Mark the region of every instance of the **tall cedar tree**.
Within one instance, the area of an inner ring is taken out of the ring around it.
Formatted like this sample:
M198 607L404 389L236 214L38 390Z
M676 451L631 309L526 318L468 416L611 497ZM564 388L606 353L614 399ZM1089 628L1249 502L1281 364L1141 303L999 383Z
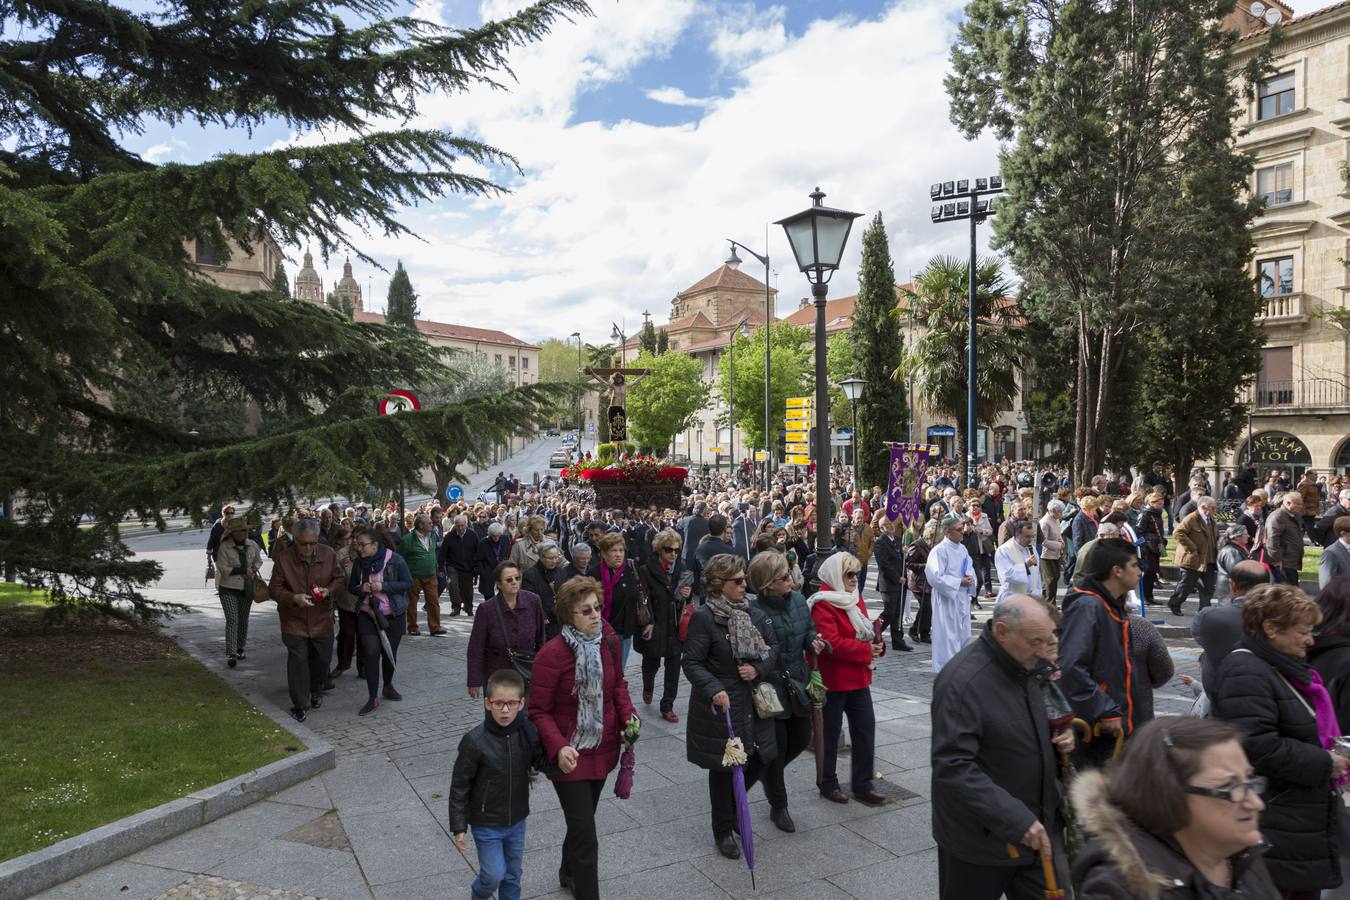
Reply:
M417 332L416 321L420 313L417 304L417 295L413 290L409 277L400 260L397 264L395 272L391 279L388 290L385 317L386 324L403 327L413 332Z
M102 0L78 4L0 3L0 351L7 390L0 404L0 560L27 583L49 589L57 602L89 605L117 615L155 615L138 588L158 579L157 563L134 560L115 528L128 515L163 526L165 514L186 513L199 522L224 501L241 498L264 509L322 495L363 496L370 484L416 480L426 464L458 465L465 448L533 421L550 388L521 389L381 419L373 413L382 391L449 373L441 353L397 328L354 323L317 304L259 302L276 294L231 292L200 276L188 252L195 240L224 263L233 244L250 252L265 231L285 247L314 243L326 254L353 246L341 229L346 222L394 236L410 233L397 219L402 206L453 194L499 194L490 172L520 171L508 152L440 130L377 131L371 123L409 119L420 96L509 81L508 52L542 37L561 20L590 13L583 0L541 0L506 18L467 30L396 15L393 0L316 0L252 5L246 14L222 15L218 4L191 0L139 12ZM118 143L153 120L247 130L275 121L299 131L360 132L358 137L247 154L225 153L199 165L152 165ZM285 423L261 436L213 433L186 427L179 401L211 395L262 403L264 420ZM155 403L114 402L136 372L156 373Z
M881 213L877 213L864 233L858 295L850 334L856 373L865 383L858 405L857 463L859 484L864 487L888 485L889 454L883 442L905 440L908 414L904 382L893 377L902 357L903 345L896 311L897 291L887 235Z
M658 344L657 333L649 318L645 319L644 324L639 334L639 352L653 357L657 355L658 349Z
M657 334L657 344L656 355L662 355L669 351L669 335L664 329Z
M1108 441L1131 400L1117 395L1121 364L1164 307L1173 322L1191 323L1209 300L1172 292L1197 262L1197 239L1226 264L1246 268L1249 262L1232 252L1251 213L1241 202L1209 203L1208 210L1229 219L1196 227L1189 185L1197 178L1221 192L1239 188L1230 178L1240 156L1232 141L1236 103L1230 76L1232 35L1219 25L1235 4L1230 0L1177 3L1170 0L971 0L952 52L953 74L946 79L953 122L970 138L989 128L1005 143L1000 162L1008 191L995 218L995 243L1006 251L1036 302L1026 309L1030 316L1055 323L1072 322L1075 336L1073 474L1079 482L1103 469ZM1227 369L1230 381L1213 395L1224 401L1248 375L1246 347L1232 359L1220 340L1196 364ZM1250 79L1263 64L1259 56L1246 70ZM1164 306L1162 296L1183 306Z
M272 288L280 296L289 298L291 295L289 283L284 264L281 260L278 260L275 269L272 280Z

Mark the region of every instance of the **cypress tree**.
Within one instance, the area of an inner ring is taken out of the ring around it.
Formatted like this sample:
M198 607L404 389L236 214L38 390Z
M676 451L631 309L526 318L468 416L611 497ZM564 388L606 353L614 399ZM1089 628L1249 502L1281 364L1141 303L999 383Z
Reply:
M645 353L651 356L656 356L658 352L658 342L657 333L649 318L645 319L644 324L639 334L639 348L641 353Z
M288 278L282 261L278 259L272 279L272 286L274 291L281 296L289 298L291 295Z
M660 355L669 351L669 334L664 330L657 333L657 342L656 355Z
M905 440L907 434L908 414L904 382L892 377L900 364L904 350L896 312L897 290L886 230L881 216L878 212L864 233L858 295L854 310L851 334L855 372L865 383L858 405L858 433L855 437L859 486L865 489L874 485L887 486L889 455L882 442Z
M455 194L496 194L504 189L479 172L520 167L504 150L440 130L378 130L377 123L410 118L422 94L449 94L509 78L508 51L541 38L561 19L590 13L583 0L540 0L498 21L462 30L406 18L392 0L263 0L244 15L221 15L219 4L190 0L142 12L105 0L80 4L0 4L0 263L0 365L7 383L0 411L0 560L25 583L47 589L53 599L122 615L157 613L138 589L159 578L158 563L134 559L116 530L127 516L164 526L167 515L186 514L199 523L228 498L268 510L320 495L363 496L371 484L416 483L425 465L482 461L482 438L505 440L518 424L535 422L556 392L542 385L432 405L416 413L378 417L375 406L388 387L453 375L441 352L402 329L354 322L316 304L263 302L275 293L230 291L201 276L185 248L200 239L221 251L232 244L251 254L266 230L282 247L315 243L324 255L354 247L339 223L357 221L393 236L411 233L399 220L402 206ZM149 117L246 130L279 121L296 130L360 131L354 138L247 153L225 152L197 165L149 163L119 143ZM205 433L185 422L177 399L207 395L256 399L262 407L262 435ZM152 389L159 402L118 402L124 365L160 375Z
M417 304L417 295L413 290L410 280L400 260L389 286L385 316L386 324L399 326L417 332L415 320L420 316Z

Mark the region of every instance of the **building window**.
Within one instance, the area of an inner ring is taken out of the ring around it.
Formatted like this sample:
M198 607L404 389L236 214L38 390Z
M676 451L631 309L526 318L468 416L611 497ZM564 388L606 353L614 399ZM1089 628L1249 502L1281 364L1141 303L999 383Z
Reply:
M515 369L516 367L516 357L509 357L508 360L510 368Z
M209 242L198 238L195 242L195 260L197 264L215 265L219 265L218 257L214 246Z
M679 349L679 342L676 340L672 340L670 343L670 349ZM978 332L977 335L978 338Z
M1263 297L1271 297L1292 294L1294 290L1293 281L1293 256L1273 258L1258 261L1260 291Z
M503 363L502 354L495 354L495 363L499 366Z
M1258 89L1258 120L1264 120L1294 112L1295 77L1293 72L1287 72L1270 78L1260 83Z
M1274 207L1292 202L1292 185L1293 163L1284 163L1258 169L1256 174L1257 194L1264 199L1267 208Z
M1293 375L1292 347L1271 347L1263 349L1257 387L1257 408L1266 408L1293 405Z
M529 366L529 361L528 357L521 357L521 368L528 370ZM978 333L977 336L978 339Z

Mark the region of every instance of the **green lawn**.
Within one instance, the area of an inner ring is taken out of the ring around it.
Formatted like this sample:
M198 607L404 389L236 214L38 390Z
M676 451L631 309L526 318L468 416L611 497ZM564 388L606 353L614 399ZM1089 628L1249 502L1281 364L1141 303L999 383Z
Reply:
M1302 566L1300 570L1300 580L1318 582L1318 569L1322 548L1305 546ZM1175 538L1169 538L1167 549L1162 560L1162 565L1173 565L1173 555L1176 544Z
M10 584L0 586L0 723L0 792L6 812L0 816L0 861L20 855L254 769L303 749L299 741L252 707L223 682L161 635L120 625L83 624L71 629L47 627L35 614L42 600Z

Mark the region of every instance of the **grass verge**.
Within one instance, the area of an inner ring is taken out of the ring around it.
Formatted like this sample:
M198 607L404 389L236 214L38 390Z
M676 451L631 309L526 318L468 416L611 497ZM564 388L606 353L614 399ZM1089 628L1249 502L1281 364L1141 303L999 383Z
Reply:
M1321 547L1305 546L1299 580L1318 582L1318 568L1322 551ZM1162 565L1175 565L1173 559L1176 548L1176 538L1169 538L1167 549L1161 562Z
M85 620L72 627L53 626L41 619L42 597L10 584L0 586L0 718L5 736L0 743L0 795L8 812L0 817L0 860L12 858L241 774L304 749L300 742L250 705L223 682L161 634L116 623Z

